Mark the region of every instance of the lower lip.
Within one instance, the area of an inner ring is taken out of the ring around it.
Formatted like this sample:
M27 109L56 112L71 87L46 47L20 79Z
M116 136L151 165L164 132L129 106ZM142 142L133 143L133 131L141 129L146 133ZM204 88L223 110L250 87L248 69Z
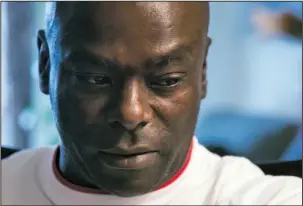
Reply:
M127 156L114 155L106 153L102 153L101 159L107 166L118 169L142 169L153 165L155 161L157 153L156 152L152 152L150 153L146 153L137 155Z

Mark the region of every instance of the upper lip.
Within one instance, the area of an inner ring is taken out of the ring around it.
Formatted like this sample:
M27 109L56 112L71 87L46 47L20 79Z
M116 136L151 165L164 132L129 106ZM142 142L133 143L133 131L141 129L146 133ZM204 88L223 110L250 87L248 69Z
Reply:
M128 156L134 155L138 155L148 153L156 152L156 150L152 150L148 148L144 147L137 147L139 148L127 149L117 148L109 150L102 150L101 152L103 153L115 155Z

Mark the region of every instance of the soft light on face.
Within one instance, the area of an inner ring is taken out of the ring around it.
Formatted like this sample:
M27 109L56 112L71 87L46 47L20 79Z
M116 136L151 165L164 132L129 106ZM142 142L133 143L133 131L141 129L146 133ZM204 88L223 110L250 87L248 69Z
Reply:
M137 5L136 6L140 8L141 14L148 17L149 18L151 22L157 22L161 23L164 27L169 27L174 24L174 20L178 14L179 13L175 10L173 10L173 9L175 5L174 5L169 2L163 2L159 3L151 2L139 2L135 4Z
M59 157L62 159L60 167L62 173L75 183L91 187L101 188L105 191L123 196L131 196L145 193L153 190L176 173L184 162L194 131L205 79L203 69L206 44L204 40L205 26L192 20L197 18L206 19L204 11L206 7L196 3L171 3L165 2L157 3L113 2L102 3L98 2L89 4L90 11L82 12L83 16L77 16L77 23L73 17L61 27L59 36L64 38L65 34L69 34L68 40L61 39L60 51L50 50L51 59L50 86L51 100L57 124L62 140L62 149L67 155ZM60 57L55 57L55 53L61 53ZM80 15L78 11L74 13Z

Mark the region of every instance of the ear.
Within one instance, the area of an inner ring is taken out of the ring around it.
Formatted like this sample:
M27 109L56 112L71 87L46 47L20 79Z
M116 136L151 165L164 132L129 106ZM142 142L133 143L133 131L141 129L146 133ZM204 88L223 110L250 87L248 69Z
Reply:
M39 30L37 36L37 44L39 55L38 62L39 76L40 90L45 94L49 94L49 84L50 68L49 51L45 34L45 31L43 30Z
M207 37L205 45L205 50L203 59L202 72L202 86L201 90L202 92L201 99L204 99L206 97L207 91L207 57L209 49L210 46L212 41L211 38Z

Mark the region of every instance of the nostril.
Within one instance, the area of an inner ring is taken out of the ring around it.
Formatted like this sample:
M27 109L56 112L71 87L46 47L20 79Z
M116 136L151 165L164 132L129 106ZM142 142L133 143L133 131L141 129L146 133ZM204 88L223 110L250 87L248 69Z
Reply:
M138 127L143 127L147 125L147 122L143 122L139 123Z
M114 128L117 129L117 128L121 128L123 126L117 121L112 121L114 122L109 122L109 125Z
M114 122L109 122L109 124L111 127L115 129L119 129L123 128L128 130L132 130L137 128L141 128L145 127L148 123L149 122L141 122L134 127L136 128L130 129L127 125L121 124L121 123L117 121L112 121Z

